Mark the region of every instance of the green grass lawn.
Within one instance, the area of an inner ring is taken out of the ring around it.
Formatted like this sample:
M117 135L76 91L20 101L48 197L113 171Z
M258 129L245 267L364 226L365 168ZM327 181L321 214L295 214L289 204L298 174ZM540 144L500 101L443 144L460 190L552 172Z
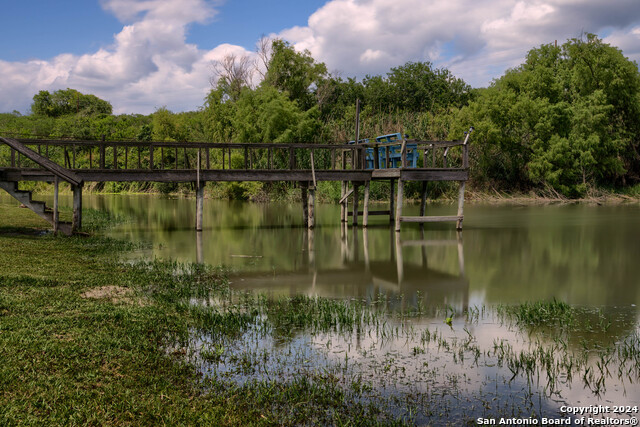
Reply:
M342 391L330 381L316 378L284 383L272 382L252 383L240 387L212 378L202 379L195 367L186 362L181 350L190 330L201 321L179 302L184 290L196 283L200 289L219 289L225 282L214 269L201 268L186 276L176 278L172 262L129 265L116 262L118 253L132 249L130 244L101 237L63 237L40 233L48 225L30 212L12 205L0 205L0 425L216 425L375 424L385 420L372 409L347 401ZM120 290L119 296L107 295L103 298L89 298L87 292L108 287Z

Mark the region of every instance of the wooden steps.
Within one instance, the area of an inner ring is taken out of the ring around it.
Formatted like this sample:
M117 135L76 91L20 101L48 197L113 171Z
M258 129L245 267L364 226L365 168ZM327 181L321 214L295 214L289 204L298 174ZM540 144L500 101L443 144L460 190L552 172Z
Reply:
M0 181L0 188L4 189L6 192L23 205L31 210L54 227L54 213L52 209L46 206L46 202L40 201L32 200L32 192L18 189L18 183L11 181ZM58 221L58 230L67 235L72 235L72 224L69 222Z

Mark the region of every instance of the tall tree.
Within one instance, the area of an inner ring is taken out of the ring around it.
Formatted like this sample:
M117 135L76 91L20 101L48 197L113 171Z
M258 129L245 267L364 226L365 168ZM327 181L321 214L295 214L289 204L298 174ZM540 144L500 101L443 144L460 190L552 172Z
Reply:
M45 90L39 91L33 98L31 109L34 114L52 117L57 117L72 114L78 114L87 116L98 114L112 114L112 107L110 103L90 94L83 94L76 90L69 88L65 90L57 90L52 94Z
M459 114L463 122L475 124L477 132L473 139L481 143L478 160L482 170L488 174L489 178L520 186L535 185L549 186L569 196L583 196L590 186L621 184L627 179L639 180L638 132L640 128L640 73L636 64L625 57L620 50L605 43L595 35L587 34L581 38L568 40L563 46L544 45L529 52L525 62L496 81L465 109Z
M289 93L290 99L298 102L299 106L305 110L309 109L315 105L315 98L313 93L320 80L327 77L327 69L324 63L316 63L309 51L298 52L287 42L277 38L272 43L271 55L263 83Z

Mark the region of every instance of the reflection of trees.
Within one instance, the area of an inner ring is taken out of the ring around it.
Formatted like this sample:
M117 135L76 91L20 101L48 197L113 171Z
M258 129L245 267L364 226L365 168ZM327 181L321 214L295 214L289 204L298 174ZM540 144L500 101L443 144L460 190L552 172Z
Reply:
M482 289L488 302L530 301L559 298L573 304L600 305L628 304L639 301L640 295L636 284L638 275L637 244L640 234L640 229L634 221L628 207L613 207L567 206L561 207L535 207L513 210L510 214L519 216L518 227L508 228L493 228L468 231L465 246L469 274L473 289ZM503 215L508 208L486 208ZM513 218L505 218L505 223L513 224Z
M488 207L470 206L467 210L464 250L467 276L474 291L489 303L547 300L555 297L573 304L606 305L639 303L640 292L636 286L640 265L637 261L637 243L640 239L640 228L637 223L638 206L600 207L578 206ZM309 263L301 212L298 204L257 204L206 200L203 239L204 261L212 265L229 264L241 271L289 272L307 268ZM134 240L152 240L156 256L196 260L195 235L195 199L164 199L156 196L86 196L86 207L104 209L134 220L118 228ZM342 254L338 207L319 204L317 215L319 224L314 233L314 262L318 270L344 269L347 263L365 261L363 230L350 228L347 232L347 250ZM403 264L422 266L426 254L427 266L453 275L459 274L457 251L444 247L403 247ZM374 218L367 232L367 254L370 265L381 265L395 259L395 233L389 231L387 219ZM455 240L455 231L447 226L428 225L425 238L431 240ZM402 240L418 240L423 238L418 227L407 227L401 234ZM331 286L346 296L355 290L338 281ZM446 207L430 206L431 214L445 213ZM256 255L262 258L238 259L229 255ZM391 265L382 268L396 271ZM410 205L406 211L418 208Z

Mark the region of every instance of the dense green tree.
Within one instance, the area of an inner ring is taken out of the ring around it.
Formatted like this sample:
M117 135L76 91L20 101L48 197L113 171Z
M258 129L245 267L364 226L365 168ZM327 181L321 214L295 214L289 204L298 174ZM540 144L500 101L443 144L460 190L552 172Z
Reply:
M69 88L65 90L57 90L52 94L45 90L41 91L33 97L33 102L31 109L34 114L52 117L58 117L71 114L89 115L102 114L112 114L112 107L110 103L90 94L83 94L76 90Z
M417 111L435 111L439 109L451 107L461 107L467 103L471 88L461 79L456 78L446 69L434 69L430 62L409 62L402 66L394 68L387 74L388 83L391 88L391 97L390 104L404 110Z
M291 100L296 101L302 109L307 110L316 104L314 92L320 82L328 76L327 69L324 63L318 63L314 60L309 51L298 52L287 41L277 39L272 42L271 55L263 83L288 93Z
M457 128L473 122L477 131L474 140L480 143L476 158L478 170L490 180L512 186L547 186L570 196L582 195L592 186L623 183L627 176L637 178L638 166L638 131L640 127L640 75L636 64L623 56L621 51L603 42L594 35L588 34L582 38L570 40L561 46L545 45L530 51L525 62L496 81L458 114Z

